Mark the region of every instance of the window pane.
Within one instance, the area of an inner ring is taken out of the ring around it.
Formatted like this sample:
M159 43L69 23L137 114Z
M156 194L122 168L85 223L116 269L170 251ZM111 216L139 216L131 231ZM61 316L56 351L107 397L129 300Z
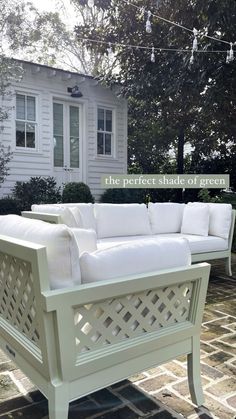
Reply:
M98 133L97 138L97 154L104 154L104 150L103 143L104 134L102 133Z
M98 109L98 130L100 130L104 131L104 109Z
M19 147L25 147L25 123L23 122L16 122L16 146Z
M62 167L64 166L63 151L63 137L61 136L54 136L54 166L57 167Z
M27 122L26 127L26 147L31 148L35 148L35 125L33 124L28 124Z
M111 134L105 134L105 154L107 155L111 155Z
M27 114L26 119L29 121L36 121L36 110L35 101L35 97L29 96L27 96Z
M112 111L110 110L106 110L106 128L105 130L109 132L112 132Z
M24 120L26 119L25 110L25 96L23 95L17 94L16 97L16 119L20 119Z
M61 104L54 103L53 106L53 122L54 132L54 136L63 136L63 105Z

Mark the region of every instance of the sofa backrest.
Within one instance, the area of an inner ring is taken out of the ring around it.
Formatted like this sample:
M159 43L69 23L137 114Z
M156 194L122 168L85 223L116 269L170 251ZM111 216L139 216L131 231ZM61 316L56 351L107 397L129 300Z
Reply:
M1 234L15 238L39 244L47 246L46 248L49 272L50 285L52 289L68 287L81 283L81 275L79 261L79 251L75 237L72 231L66 226L62 224L52 225L39 220L34 220L14 215L7 215L0 218L0 230Z
M148 205L148 209L149 217L151 225L152 232L153 234L170 233L176 233L180 232L185 204L173 203L151 203L151 201Z
M147 209L145 204L94 204L94 210L97 226L97 235L99 239L101 238L123 236L150 235L151 233L150 223L149 221Z

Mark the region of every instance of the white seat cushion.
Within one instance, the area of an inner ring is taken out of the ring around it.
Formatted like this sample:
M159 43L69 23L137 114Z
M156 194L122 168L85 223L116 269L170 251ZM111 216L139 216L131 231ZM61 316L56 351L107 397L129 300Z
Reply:
M148 236L119 237L115 238L109 238L98 240L97 245L98 249L105 249L111 247L115 245L122 244L129 242L135 242L141 240L149 239L151 238L158 241L164 238L174 239L177 238L184 238L188 240L190 248L192 254L204 253L218 251L223 251L228 249L228 241L224 239L217 237L209 236L205 237L201 236L177 233L168 234L164 234Z
M63 224L52 224L41 221L26 218L15 215L7 215L0 218L0 230L1 234L46 246L46 250L48 263L50 284L52 289L70 287L81 283L81 276L79 262L79 251L75 237L72 231L68 227Z
M152 232L153 234L168 233L175 233L180 232L185 204L172 203L166 202L168 203L148 203L148 212L150 220Z
M181 229L181 233L186 234L190 234L204 236L208 236L209 226L209 207L207 204L191 205L191 204L185 206L183 214L183 217Z
M145 204L95 204L94 208L97 225L97 232L98 238L113 237L122 236L145 235L151 235L151 229L147 209Z
M121 245L114 246L104 250L99 250L90 254L85 252L81 255L80 260L82 283L86 283L123 277L130 275L141 274L145 274L161 270L190 265L191 263L191 256L188 241L182 238L174 239L164 238L158 241L151 239L135 242L131 242Z

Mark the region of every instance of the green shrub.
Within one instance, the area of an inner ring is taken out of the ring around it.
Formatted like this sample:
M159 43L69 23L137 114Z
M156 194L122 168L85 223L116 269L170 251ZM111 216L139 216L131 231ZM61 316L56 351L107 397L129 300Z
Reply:
M30 210L32 204L39 204L56 203L61 200L60 188L57 187L55 178L51 177L31 177L30 180L25 182L21 181L16 182L15 186L13 189L13 197L18 203L19 208L22 210Z
M91 193L89 186L82 182L70 182L65 185L63 189L62 196L62 202L65 203L94 203L94 198Z
M15 214L20 215L21 213L20 209L19 208L18 203L15 199L8 197L0 199L0 215Z
M206 189L201 189L198 193L198 197L201 202L212 203L221 203L222 201L220 197L216 196L211 196L209 191Z
M117 188L113 189L108 189L101 195L100 202L103 203L142 203L146 202L146 194L144 189L134 189Z

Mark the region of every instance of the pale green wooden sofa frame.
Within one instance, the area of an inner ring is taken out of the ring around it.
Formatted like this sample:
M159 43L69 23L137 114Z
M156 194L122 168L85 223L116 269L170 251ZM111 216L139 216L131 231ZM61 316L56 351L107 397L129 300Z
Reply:
M192 263L199 262L208 261L218 259L225 259L225 267L227 275L232 276L231 259L231 252L234 232L235 222L236 211L232 209L232 219L229 236L228 243L228 249L223 251L217 251L204 253L194 254L192 256ZM38 213L30 211L23 211L22 216L29 218L40 219L44 221L55 223L62 223L61 216L54 214L50 214Z
M33 382L49 400L49 419L67 419L70 402L126 378L136 373L173 359L183 354L187 354L188 377L191 396L194 403L200 406L204 400L201 384L200 367L200 331L209 277L210 265L203 263L187 267L107 281L103 281L59 290L50 290L46 250L44 246L0 235L0 345L5 352Z

